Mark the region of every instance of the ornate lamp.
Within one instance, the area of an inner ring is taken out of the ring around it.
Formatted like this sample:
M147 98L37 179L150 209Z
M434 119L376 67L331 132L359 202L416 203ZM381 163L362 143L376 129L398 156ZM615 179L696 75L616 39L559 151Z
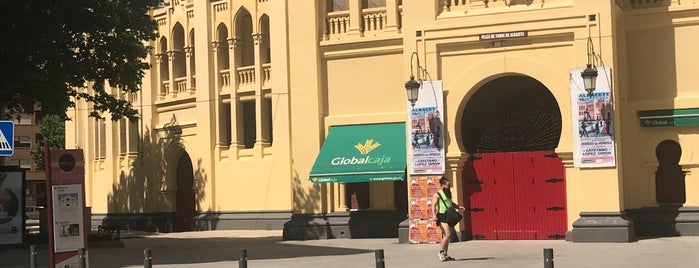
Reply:
M584 69L580 76L583 78L584 86L589 95L592 95L596 88L596 81L598 74L597 69L595 65L595 54L592 39L588 36L587 51L588 60L585 71Z
M419 92L420 86L421 88L422 81L419 77L420 67L421 69L419 62L419 58L416 52L411 53L411 60L410 64L411 70L410 79L405 83L405 87L408 100L414 108L415 103L418 99ZM417 59L418 73L418 78L419 82L415 80L415 77L413 73L413 59Z

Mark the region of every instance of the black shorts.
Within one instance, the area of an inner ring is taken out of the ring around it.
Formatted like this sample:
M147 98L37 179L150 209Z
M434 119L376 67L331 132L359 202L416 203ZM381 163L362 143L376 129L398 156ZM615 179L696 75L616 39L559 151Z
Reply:
M444 213L438 213L437 216L437 224L440 225L441 225L442 222L445 222L446 217Z

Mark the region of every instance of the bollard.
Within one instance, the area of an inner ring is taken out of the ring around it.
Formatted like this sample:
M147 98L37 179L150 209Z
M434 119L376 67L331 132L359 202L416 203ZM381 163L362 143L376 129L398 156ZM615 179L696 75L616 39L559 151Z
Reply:
M553 249L551 248L546 248L543 250L544 260L544 268L554 268L554 262Z
M239 262L239 268L247 268L247 249L241 249L240 257Z
M86 268L85 253L85 252L84 248L79 248L78 251L78 268Z
M31 245L30 248L30 268L36 268L37 266L36 260L37 258L37 253L34 245Z
M144 252L144 268L152 268L152 260L151 249L145 249Z
M382 249L378 249L380 250L375 250L375 256L376 264L376 268L385 268L384 255L384 250Z

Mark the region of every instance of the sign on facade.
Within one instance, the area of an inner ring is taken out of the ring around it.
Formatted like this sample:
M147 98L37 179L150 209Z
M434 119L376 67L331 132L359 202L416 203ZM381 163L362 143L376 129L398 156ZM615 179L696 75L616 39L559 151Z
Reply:
M411 158L409 162L410 174L414 175L423 174L443 174L445 169L445 165L443 117L443 102L442 81L423 81L418 97L414 107L407 101L406 104L408 111L410 126L406 128L409 132L407 136L410 137L411 150L410 151Z
M0 121L0 156L12 156L14 152L14 123L11 121Z
M574 166L583 168L604 167L615 167L615 151L614 128L616 124L613 119L613 109L612 96L610 88L611 74L611 69L607 67L598 67L597 87L593 94L589 94L585 91L581 75L582 69L573 69L570 71L571 113L572 117L573 137Z

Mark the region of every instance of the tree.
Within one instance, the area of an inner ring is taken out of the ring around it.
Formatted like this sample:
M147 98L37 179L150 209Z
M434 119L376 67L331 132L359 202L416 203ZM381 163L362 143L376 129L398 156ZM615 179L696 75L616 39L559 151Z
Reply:
M101 112L110 112L113 121L123 117L135 118L137 114L130 103L104 90L106 84L119 89L121 93L133 93L138 91L145 72L150 66L144 60L152 48L148 44L157 37L157 25L149 15L150 9L158 4L157 0L0 0L0 51L0 71L5 79L0 79L0 107L5 110L33 112L36 104L41 105L41 110L48 114L63 115L68 108L73 107L75 99L83 99L93 104L91 116L98 117Z
M62 116L54 115L47 115L43 117L43 121L40 128L41 139L37 138L36 145L31 149L30 154L36 165L38 170L42 170L44 167L44 141L48 142L49 149L53 150L58 149L64 149L65 141L65 124Z

